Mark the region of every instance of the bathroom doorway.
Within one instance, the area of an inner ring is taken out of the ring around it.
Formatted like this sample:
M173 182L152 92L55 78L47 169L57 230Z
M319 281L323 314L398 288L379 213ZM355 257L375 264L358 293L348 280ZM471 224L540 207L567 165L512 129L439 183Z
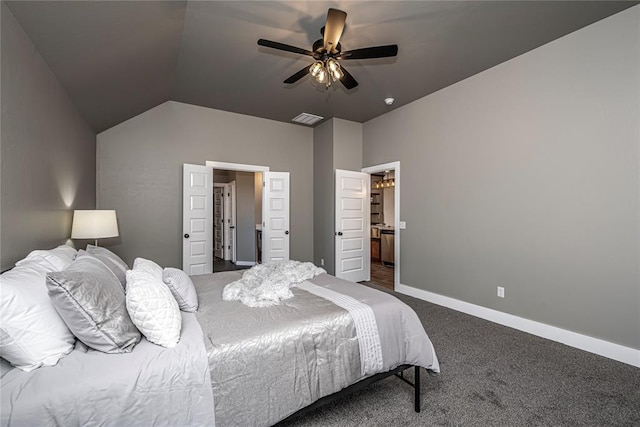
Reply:
M370 282L394 291L399 282L399 271L400 257L399 232L400 228L399 199L400 186L399 175L400 162L393 162L361 169L371 175L370 213L371 243Z

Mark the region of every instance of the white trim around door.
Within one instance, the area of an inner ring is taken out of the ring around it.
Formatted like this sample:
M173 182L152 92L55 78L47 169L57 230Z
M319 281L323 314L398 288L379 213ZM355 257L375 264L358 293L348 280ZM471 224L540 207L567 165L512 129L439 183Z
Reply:
M240 171L245 172L266 172L270 170L269 166L264 166L241 164L224 162L212 161L206 161L206 166L211 166L215 169L224 170Z

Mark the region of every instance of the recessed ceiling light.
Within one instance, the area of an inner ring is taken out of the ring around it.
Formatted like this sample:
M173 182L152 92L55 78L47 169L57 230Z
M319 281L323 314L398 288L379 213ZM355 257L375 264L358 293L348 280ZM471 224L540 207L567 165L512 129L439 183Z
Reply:
M392 105L394 102L395 101L394 98L390 97L384 99L385 104L390 105Z
M306 125L312 125L324 119L324 117L319 116L308 113L302 113L292 119L292 121L298 123Z

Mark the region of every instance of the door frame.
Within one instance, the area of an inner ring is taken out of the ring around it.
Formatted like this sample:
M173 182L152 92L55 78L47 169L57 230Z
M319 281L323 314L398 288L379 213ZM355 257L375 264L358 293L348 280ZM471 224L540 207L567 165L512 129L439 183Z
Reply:
M233 163L228 162L210 161L208 160L204 162L206 166L211 166L213 169L237 171L242 172L269 172L271 167L267 166ZM235 226L236 210L235 181L228 183L231 185L232 199L232 216ZM234 242L232 256L232 262L237 263L236 255L237 241L237 228L234 228ZM255 230L253 230L254 234Z
M369 174L383 172L390 170L394 170L394 179L395 183L394 192L394 229L396 230L394 238L394 289L397 289L400 284L400 240L401 236L400 219L400 161L395 161L387 163L372 166L360 169L361 171ZM371 227L370 216L368 219L368 226Z

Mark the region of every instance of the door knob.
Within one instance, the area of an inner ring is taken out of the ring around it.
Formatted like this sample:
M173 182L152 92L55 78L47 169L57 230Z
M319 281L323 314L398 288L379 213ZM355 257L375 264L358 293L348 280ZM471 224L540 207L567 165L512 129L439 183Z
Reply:
M235 226L230 226L230 229L235 229Z
M285 230L285 235L288 235L289 233L288 229L286 232Z
M342 232L338 232L337 234L338 236L342 236L344 234Z
M187 238L187 240L190 236L187 232L185 235L184 233L184 238Z

